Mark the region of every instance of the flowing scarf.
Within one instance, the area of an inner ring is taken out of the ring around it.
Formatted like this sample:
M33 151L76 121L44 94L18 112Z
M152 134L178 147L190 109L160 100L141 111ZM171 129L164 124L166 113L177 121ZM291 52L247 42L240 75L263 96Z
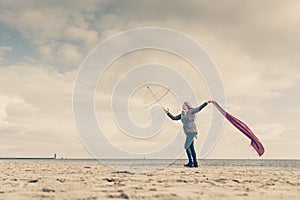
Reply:
M261 142L260 141L250 129L247 125L238 119L227 112L222 108L221 108L217 102L213 101L211 101L212 103L220 112L228 121L245 135L251 140L251 141L250 145L255 149L259 156L263 155L264 153L264 148Z

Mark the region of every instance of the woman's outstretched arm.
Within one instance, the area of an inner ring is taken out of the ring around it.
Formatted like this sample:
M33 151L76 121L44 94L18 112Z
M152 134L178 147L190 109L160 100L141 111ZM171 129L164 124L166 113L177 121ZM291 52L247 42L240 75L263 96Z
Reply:
M170 113L168 108L163 108L165 113L173 120L180 120L181 118L181 114L180 114L176 116L174 116Z
M209 104L207 103L209 102L204 102L203 104L198 107L192 109L189 111L193 113L191 114L194 114L200 111Z

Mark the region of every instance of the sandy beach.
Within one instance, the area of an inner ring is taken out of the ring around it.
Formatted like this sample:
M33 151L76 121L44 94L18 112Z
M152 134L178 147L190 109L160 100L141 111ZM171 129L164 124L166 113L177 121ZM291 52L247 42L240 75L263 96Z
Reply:
M118 171L104 166L99 163L91 164L71 162L0 161L1 174L0 189L0 199L76 199L80 200L105 199L261 199L290 199L300 199L300 171L288 171L255 169L233 168L217 168L211 167L187 168L177 165L146 173L133 173L126 171Z

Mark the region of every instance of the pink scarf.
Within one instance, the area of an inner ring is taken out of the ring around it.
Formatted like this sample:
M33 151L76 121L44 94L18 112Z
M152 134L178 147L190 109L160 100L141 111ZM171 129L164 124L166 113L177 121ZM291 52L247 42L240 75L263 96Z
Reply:
M259 156L263 155L264 153L264 148L261 142L260 141L254 134L246 124L241 121L225 111L224 109L220 107L218 103L214 101L211 101L221 113L223 115L224 115L226 119L245 135L251 140L251 145L257 152Z

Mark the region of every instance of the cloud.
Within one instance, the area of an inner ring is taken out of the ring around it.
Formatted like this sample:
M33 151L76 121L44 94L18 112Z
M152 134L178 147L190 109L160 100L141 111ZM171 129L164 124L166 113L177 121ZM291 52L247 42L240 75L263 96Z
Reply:
M7 95L3 95L3 93L0 97L0 130L2 130L11 127L13 124L7 121L8 114L7 111L8 107L13 106L15 106L23 102L23 100L15 97L8 97Z
M51 62L61 63L66 65L70 65L74 67L79 65L82 60L82 55L80 51L76 45L68 43L60 44L54 44L56 43L52 44L41 46L38 49L40 53L44 58L46 61Z
M27 38L33 42L40 48L52 45L56 42L58 47L66 43L77 45L82 56L87 54L96 44L111 35L130 28L146 26L159 26L171 28L189 34L202 43L213 53L218 51L218 56L224 56L238 48L239 54L244 53L250 58L272 61L292 65L299 62L298 51L299 41L297 37L300 33L298 12L299 2L277 3L266 1L262 3L231 0L224 3L213 4L207 1L193 1L185 2L177 1L153 1L149 2L131 1L91 1L87 4L80 1L67 1L63 2L47 1L38 4L33 1L25 1L21 2L13 1L5 1L1 2L0 22L21 32ZM281 66L271 65L274 69ZM221 44L225 48L220 48Z
M3 61L3 58L5 54L12 51L14 49L10 46L0 46L0 62Z
M16 31L32 44L35 52L35 63L47 63L34 65L22 64L20 60L16 60L16 65L1 68L0 79L0 90L2 106L0 110L1 128L5 130L8 143L12 144L15 139L20 138L20 145L28 146L29 139L22 138L28 134L29 138L41 141L49 136L49 141L56 141L55 137L62 141L76 141L71 133L73 125L70 119L70 99L75 72L73 67L70 72L62 73L58 72L64 65L77 66L94 46L108 37L128 29L146 26L156 26L174 29L190 36L203 45L218 67L223 80L227 96L227 109L261 132L276 132L273 139L272 135L261 136L266 138L269 148L273 149L282 131L288 139L284 140L287 146L288 141L298 137L295 130L299 130L298 120L298 106L300 78L299 58L300 13L298 12L300 3L296 1L285 2L275 1L240 1L232 0L224 2L213 3L209 1L191 1L185 2L177 0L161 1L92 1L88 3L81 1L44 1L38 2L31 0L25 1L0 1L0 23ZM121 63L108 75L107 79L117 77L121 75L126 64L133 65L139 61L143 62L149 58L153 60L173 60L168 56L159 56L153 53L148 54L138 53L130 59L120 59ZM223 138L224 144L220 143L220 149L215 151L214 157L225 155L222 149L227 145L232 145L240 139L229 141ZM0 60L5 59L4 54L11 51L13 45L0 47ZM184 71L183 64L178 61L169 63ZM8 134L18 133L18 137L9 140ZM287 155L292 151L288 150L280 155ZM68 132L65 139L61 133ZM233 151L228 153L233 156L237 154ZM106 87L104 92L109 92L110 88ZM198 93L204 92L199 86ZM230 134L230 129L226 130L226 134ZM269 156L277 157L275 153ZM198 85L195 80L193 84Z
M67 27L63 32L63 34L66 39L66 40L75 41L81 41L87 43L87 45L92 45L96 43L98 39L98 35L97 31L93 30L86 30L85 28L75 27Z
M74 129L72 114L72 106L71 106L73 82L75 75L75 71L64 74L59 73L55 68L48 66L15 65L15 66L4 67L0 69L0 106L0 130L1 138L0 146L5 145L11 145L20 150L9 149L1 151L1 156L14 155L40 156L51 155L55 152L59 155L77 156L77 154L87 156L87 155L79 141L76 133Z
M38 57L42 56L41 60L54 63L59 62L66 65L71 65L78 64L82 60L84 55L98 42L98 32L91 26L90 21L95 13L91 13L97 8L96 2L91 1L87 4L80 1L64 3L51 1L46 1L43 3L37 3L33 1L15 2L2 2L0 4L0 22L6 26L21 33L27 39L33 43L39 50L40 55L35 56Z

